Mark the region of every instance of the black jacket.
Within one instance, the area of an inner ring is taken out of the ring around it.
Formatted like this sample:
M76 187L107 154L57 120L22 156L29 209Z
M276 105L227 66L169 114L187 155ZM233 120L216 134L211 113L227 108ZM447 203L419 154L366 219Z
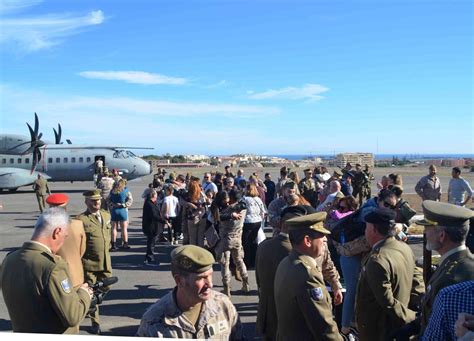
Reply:
M158 223L162 223L164 222L161 216L160 211L158 206L149 199L146 199L143 206L142 221L142 230L145 235L153 235L157 233L158 229Z

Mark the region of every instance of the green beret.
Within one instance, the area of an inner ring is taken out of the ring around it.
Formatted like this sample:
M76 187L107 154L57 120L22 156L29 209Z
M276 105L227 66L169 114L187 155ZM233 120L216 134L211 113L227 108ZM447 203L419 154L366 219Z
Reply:
M293 230L297 230L307 228L319 232L323 234L330 234L330 231L324 228L324 222L326 218L327 214L326 212L319 212L311 214L302 216L290 219L286 221L286 225L289 231Z
M427 200L422 203L424 215L425 218L421 221L417 222L417 224L422 225L428 225L455 226L459 226L465 224L468 220L474 216L474 212L464 207L459 206L447 203L443 203L435 201Z
M101 199L100 190L96 189L92 190L90 190L83 192L83 196L88 199L96 200Z
M183 245L185 246L180 246L174 249L171 253L172 264L184 271L194 273L201 273L206 271L210 269L215 261L213 255L208 251L198 246L194 245Z

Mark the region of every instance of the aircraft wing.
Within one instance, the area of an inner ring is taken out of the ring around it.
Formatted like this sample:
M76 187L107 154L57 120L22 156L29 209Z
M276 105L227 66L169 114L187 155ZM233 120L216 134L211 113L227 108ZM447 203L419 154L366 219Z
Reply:
M17 168L0 168L0 189L16 189L16 188L33 184L37 178L38 172L33 172L31 175L29 170ZM49 179L50 178L47 174L42 173L45 179Z
M145 147L139 147L119 146L98 146L78 145L72 145L68 144L62 145L55 145L51 144L46 146L47 149L108 149L112 150L121 149L139 149L152 150L155 148Z

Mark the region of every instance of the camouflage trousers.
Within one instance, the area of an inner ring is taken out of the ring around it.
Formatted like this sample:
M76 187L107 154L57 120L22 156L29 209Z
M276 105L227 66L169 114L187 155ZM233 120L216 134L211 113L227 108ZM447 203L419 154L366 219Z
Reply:
M221 271L222 279L223 283L228 285L231 279L230 262L232 256L233 261L236 266L237 271L241 274L242 278L247 278L248 276L247 269L245 264L243 260L244 254L242 246L238 248L232 248L229 250L223 251L219 259L221 266Z

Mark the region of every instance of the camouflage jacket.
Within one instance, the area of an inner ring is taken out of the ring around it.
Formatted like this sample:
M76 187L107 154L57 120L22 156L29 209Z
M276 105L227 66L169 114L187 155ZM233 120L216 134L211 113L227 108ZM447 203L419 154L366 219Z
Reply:
M242 340L242 326L239 317L235 308L228 297L213 290L210 299L203 303L196 328L185 316L177 305L175 296L176 288L175 288L148 309L143 316L136 336L147 337L174 338L197 339Z

